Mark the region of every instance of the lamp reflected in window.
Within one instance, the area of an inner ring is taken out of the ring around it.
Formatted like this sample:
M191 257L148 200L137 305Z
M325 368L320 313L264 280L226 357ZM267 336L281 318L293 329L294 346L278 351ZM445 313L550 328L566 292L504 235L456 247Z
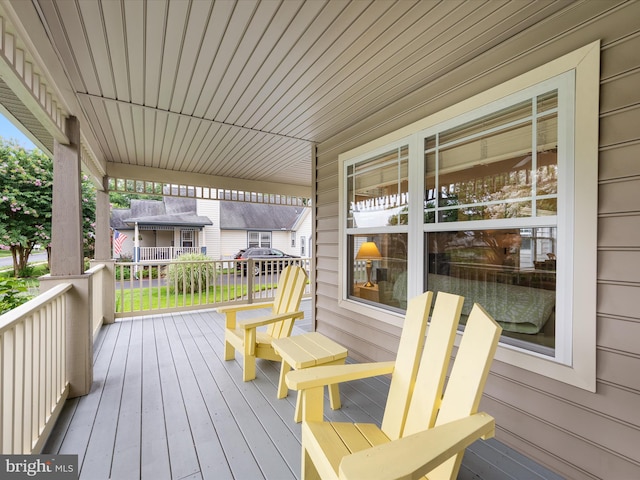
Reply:
M382 257L380 252L378 248L374 242L366 242L361 245L356 257L356 260L366 260L366 264L367 282L362 286L368 287L372 287L373 283L371 282L372 264L372 260L381 259Z

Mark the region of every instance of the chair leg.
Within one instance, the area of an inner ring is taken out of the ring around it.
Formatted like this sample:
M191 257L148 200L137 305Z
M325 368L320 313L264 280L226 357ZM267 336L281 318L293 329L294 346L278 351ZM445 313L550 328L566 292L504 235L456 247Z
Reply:
M247 382L248 381L255 379L256 375L256 357L252 355L244 355L243 374L243 381Z
M224 359L228 361L229 360L234 360L235 358L235 349L232 344L226 341L225 340L224 351Z
M290 366L283 359L281 363L281 368L278 387L277 398L280 399L285 398L288 394L288 390L285 379L286 375L290 370Z
M296 423L303 420L307 422L319 422L323 421L323 416L324 387L320 386L306 389L298 392L298 397L296 407Z
M302 414L303 410L302 405L302 396L303 398L302 392L297 392L296 407L295 405L294 420L297 424L298 423L302 422Z
M327 386L327 387L329 393L330 405L333 411L341 408L341 401L339 391L339 384L333 384ZM336 364L340 365L345 363L345 359L330 363L332 364Z
M330 404L332 410L336 410L341 408L341 401L339 392L339 388L338 384L332 384L327 386L329 394Z
M321 480L320 476L307 451L303 446L302 451L301 480Z

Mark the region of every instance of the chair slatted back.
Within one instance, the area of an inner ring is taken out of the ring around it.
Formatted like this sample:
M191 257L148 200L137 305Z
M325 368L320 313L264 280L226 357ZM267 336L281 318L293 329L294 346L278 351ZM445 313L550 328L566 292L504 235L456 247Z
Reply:
M306 271L302 267L294 265L289 265L281 271L277 290L272 311L276 314L298 311L307 281ZM293 326L294 320L289 318L269 325L267 329L267 334L276 339L290 336Z
M433 427L440 405L442 394L462 309L464 298L460 296L443 292L438 292L427 333L427 337L424 348L404 430L401 436L406 436Z
M412 390L414 385L419 363L420 355L424 343L427 320L433 297L433 292L426 292L409 300L396 358L395 367L393 372L387 401L381 427L385 434L392 440L399 438L405 422Z
M436 421L436 426L466 417L477 412L495 352L497 348L502 329L480 305L475 304L469 316L462 339L459 346ZM438 467L428 474L429 480L457 478L464 451L460 453Z

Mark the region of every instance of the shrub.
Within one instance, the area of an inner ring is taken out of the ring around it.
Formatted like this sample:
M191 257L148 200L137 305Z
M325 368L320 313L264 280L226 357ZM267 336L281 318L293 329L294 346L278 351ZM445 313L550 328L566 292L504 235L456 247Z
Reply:
M0 280L0 315L13 309L33 298L27 293L27 287L23 281L13 278L2 280Z
M207 278L211 278L214 274L214 267L209 258L203 254L182 254L169 266L167 274L169 287L172 292L176 289L180 292L185 290L192 291L204 290L207 285Z

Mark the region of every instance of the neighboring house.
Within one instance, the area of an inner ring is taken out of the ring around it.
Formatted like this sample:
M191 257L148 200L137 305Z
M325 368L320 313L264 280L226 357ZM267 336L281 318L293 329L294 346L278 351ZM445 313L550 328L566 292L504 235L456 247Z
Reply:
M111 228L127 235L120 257L129 257L134 258L136 235L138 239L138 245L143 252L152 247L158 253L151 258L173 258L176 253L183 251L201 251L206 254L204 227L212 225L210 218L197 214L197 204L196 199L171 197L163 197L163 201L131 199L131 209L112 209L111 220Z
M311 213L309 208L290 206L283 206L256 204L241 202L225 202L202 200L198 204L198 212L206 215L213 220L214 224L205 229L207 252L212 258L231 259L241 249L252 247L272 247L293 255L306 256L311 256Z
M210 200L199 200L187 198L163 197L163 201L151 200L131 200L131 209L112 209L111 227L127 236L122 248L122 257L134 257L136 234L143 258L173 258L175 254L185 251L200 251L215 259L230 259L241 249L254 246L266 246L279 249L289 254L304 256L310 256L311 224L310 209L291 206L280 206Z

